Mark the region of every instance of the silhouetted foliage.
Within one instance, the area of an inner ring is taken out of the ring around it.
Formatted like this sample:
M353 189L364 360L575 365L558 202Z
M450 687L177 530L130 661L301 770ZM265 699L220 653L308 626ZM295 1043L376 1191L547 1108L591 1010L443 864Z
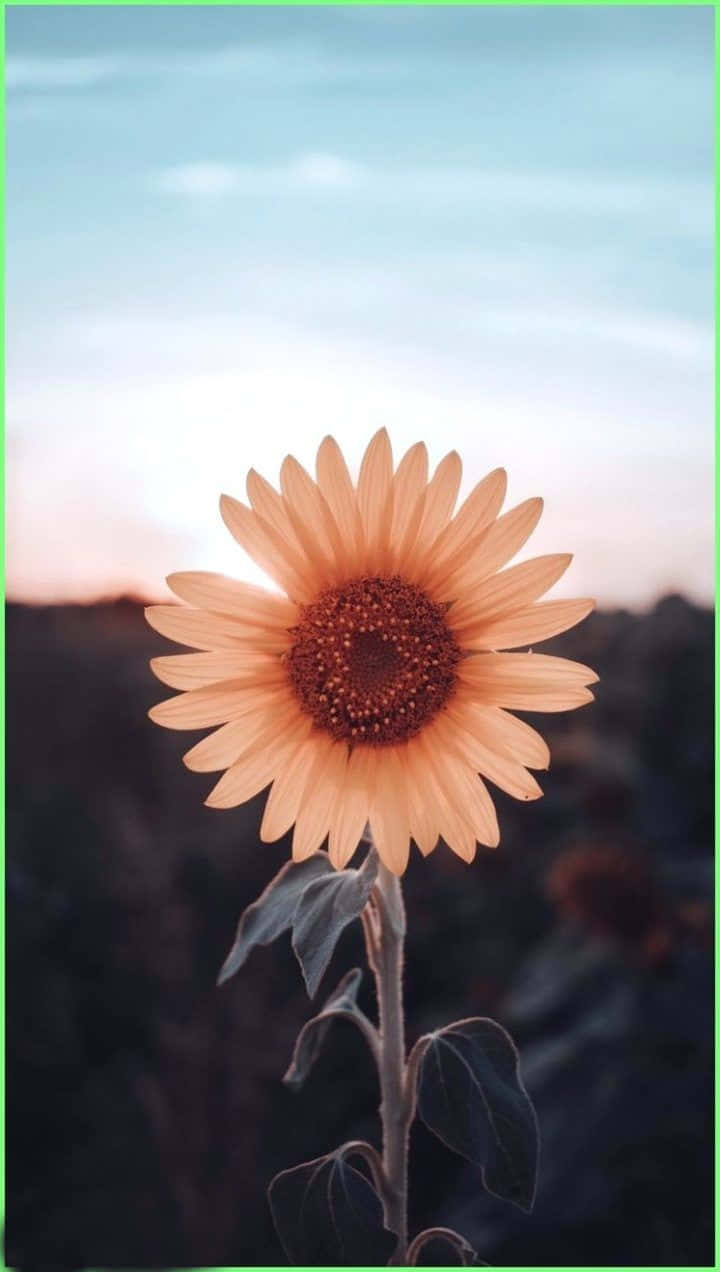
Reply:
M7 976L7 1264L22 1269L273 1265L284 1261L265 1198L266 1183L279 1171L330 1151L348 1136L377 1143L375 1074L357 1031L340 1023L308 1076L302 1100L281 1084L283 1072L309 1008L289 940L253 950L245 966L220 989L215 982L242 912L288 858L288 841L262 846L257 834L264 798L231 812L208 810L201 802L214 779L185 771L179 758L200 735L161 731L146 720L146 709L163 695L146 662L168 646L145 627L138 604L121 602L87 607L8 607ZM411 1228L456 1227L491 1265L709 1265L712 1260L711 975L709 938L712 854L712 615L670 596L645 617L606 611L542 648L586 661L600 672L596 704L572 714L533 718L550 740L553 757L543 800L528 805L497 795L503 841L468 868L441 847L425 862L414 853L405 883L409 923L406 986L410 1040L457 1017L493 1015L509 1029L520 1051L523 1080L538 1112L543 1146L535 1212L529 1217L482 1192L477 1171L416 1124L411 1161ZM326 983L362 958L359 925L342 934ZM370 985L362 984L359 1005L371 1012Z

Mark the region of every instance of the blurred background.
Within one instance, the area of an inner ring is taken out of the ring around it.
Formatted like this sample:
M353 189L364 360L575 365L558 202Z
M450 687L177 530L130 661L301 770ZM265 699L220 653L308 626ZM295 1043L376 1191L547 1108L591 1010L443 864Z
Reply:
M553 749L543 800L526 807L498 794L503 843L468 869L443 849L408 870L408 1020L411 1037L461 1015L494 1014L516 1038L544 1137L538 1203L529 1218L483 1193L478 1173L416 1126L411 1150L411 1226L456 1225L492 1265L698 1266L712 1263L712 175L713 13L709 7L26 8L7 12L7 433L8 723L7 869L8 1137L6 1264L22 1269L276 1265L283 1262L263 1195L273 1173L352 1137L377 1138L375 1078L350 1027L338 1024L304 1091L293 1096L279 1082L309 1007L288 942L262 951L220 991L214 984L240 914L287 857L288 844L258 845L263 798L226 814L203 808L208 783L179 760L194 738L151 727L145 711L163 695L146 662L170 647L143 624L142 601L161 598L171 569L206 568L259 579L219 523L218 492L240 494L251 464L273 480L288 448L307 464L329 430L356 463L371 432L386 423L397 453L424 436L435 460L454 445L465 459L465 490L498 463L509 469L509 504L539 492L547 506L531 552L573 550L577 556L557 595L597 595L600 610L578 630L546 646L598 668L597 703L572 715L536 718ZM361 955L359 932L344 937L321 994Z

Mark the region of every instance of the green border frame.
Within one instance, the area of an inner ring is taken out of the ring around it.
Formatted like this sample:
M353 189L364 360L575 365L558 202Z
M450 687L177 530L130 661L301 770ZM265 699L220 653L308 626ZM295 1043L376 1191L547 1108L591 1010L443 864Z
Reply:
M717 439L717 370L720 357L720 338L718 332L718 295L720 291L720 271L717 258L717 221L720 210L720 187L718 183L718 161L720 157L720 95L717 88L720 75L720 0L581 0L399 0L68 0L0 0L0 66L5 73L5 11L15 7L57 8L100 7L328 7L332 6L419 7L537 7L710 8L715 11L714 48L715 84L715 207L716 229L715 293L716 433ZM0 1078L0 1125L3 1131L0 1146L0 1226L4 1232L5 1200L5 996L5 808L3 799L0 803L0 882L4 899L0 909ZM720 1105L720 978L717 971L720 958L720 931L715 927L715 1118L715 1210L716 1244L714 1269L720 1265L720 1239L717 1222L720 1205L720 1139L717 1128ZM2 230L2 255L0 259L0 290L3 300L0 316L3 355L0 359L0 380L3 389L2 424L3 449L0 458L3 511L5 506L4 413L5 363L5 245L4 162L0 174L0 226ZM720 620L716 608L715 625L715 857L717 865L720 840L720 792L718 756L720 747ZM720 582L720 524L718 520L718 491L720 484L720 454L716 445L714 464L715 480L715 586ZM573 1268L563 1265L548 1272L616 1272L616 1269L590 1265ZM0 530L0 583L5 597L5 528L3 520ZM5 624L4 613L0 627L0 652L3 670L1 701L5 703ZM0 726L0 775L5 782L5 718ZM179 1269L177 1272L245 1272L238 1267ZM634 1266L634 1272L677 1272L676 1268L643 1268ZM5 138L5 92L0 97L0 120ZM715 910L720 900L720 879L715 871ZM503 1272L527 1272L521 1267L506 1267ZM358 1269L354 1272L377 1272L373 1269ZM0 1268L7 1268L0 1252Z

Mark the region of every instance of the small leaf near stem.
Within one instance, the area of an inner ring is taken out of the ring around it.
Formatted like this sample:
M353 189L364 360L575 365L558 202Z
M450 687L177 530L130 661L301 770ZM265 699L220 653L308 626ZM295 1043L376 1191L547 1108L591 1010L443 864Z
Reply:
M407 1257L408 1266L415 1266L417 1262L417 1256L425 1245L433 1241L443 1242L451 1246L459 1256L462 1266L489 1266L479 1260L474 1249L467 1240L454 1230L443 1227L432 1227L416 1235L408 1248Z
M468 1018L454 1023L426 1037L424 1050L419 1064L418 1113L428 1127L451 1148L481 1168L483 1183L488 1191L517 1205L528 1213L532 1209L536 1183L538 1148L538 1128L534 1109L520 1077L518 1052L508 1034L497 1022L486 1018Z
M270 1183L268 1194L273 1220L280 1240L291 1263L308 1266L378 1266L386 1263L396 1244L396 1237L383 1226L383 1206L376 1190L365 1175L350 1165L347 1159L351 1156L362 1156L369 1165L374 1177L382 1170L378 1155L371 1145L356 1141L344 1145L333 1153L279 1173Z
M334 1019L342 1018L350 1020L361 1029L377 1062L380 1047L378 1034L375 1027L358 1006L356 999L362 975L360 968L355 968L346 974L324 1004L320 1013L305 1023L297 1039L292 1061L283 1079L285 1084L296 1090L302 1085L319 1055L328 1031Z
M335 871L330 867L331 872L311 882L299 898L293 920L293 948L299 961L309 996L313 997L331 958L338 940L345 927L360 916L368 900L377 875L378 861L375 850L371 849L360 868Z
M408 1056L405 1072L405 1081L404 1085L406 1114L409 1125L415 1117L417 1101L418 1074L423 1057L431 1040L431 1035L424 1035L415 1042Z
M288 862L271 881L257 900L246 908L240 918L234 943L218 976L218 984L223 984L241 967L255 946L269 944L291 927L299 899L308 885L322 877L335 873L326 853L316 852L302 862Z

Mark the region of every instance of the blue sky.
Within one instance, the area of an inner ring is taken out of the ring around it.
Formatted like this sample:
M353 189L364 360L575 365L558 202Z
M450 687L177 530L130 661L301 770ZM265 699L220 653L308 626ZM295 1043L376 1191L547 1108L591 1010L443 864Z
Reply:
M508 467L510 503L541 492L547 509L532 546L538 551L573 550L577 556L558 594L591 593L607 604L646 605L671 588L708 600L712 589L712 11L707 8L280 8L19 8L7 10L8 238L8 586L14 596L85 597L129 588L156 593L170 569L204 567L257 578L219 524L216 496L223 488L240 496L251 464L272 478L289 448L308 464L321 437L330 430L357 463L364 441L386 423L398 451L423 436L436 460L453 445L463 453L467 487L498 463Z

